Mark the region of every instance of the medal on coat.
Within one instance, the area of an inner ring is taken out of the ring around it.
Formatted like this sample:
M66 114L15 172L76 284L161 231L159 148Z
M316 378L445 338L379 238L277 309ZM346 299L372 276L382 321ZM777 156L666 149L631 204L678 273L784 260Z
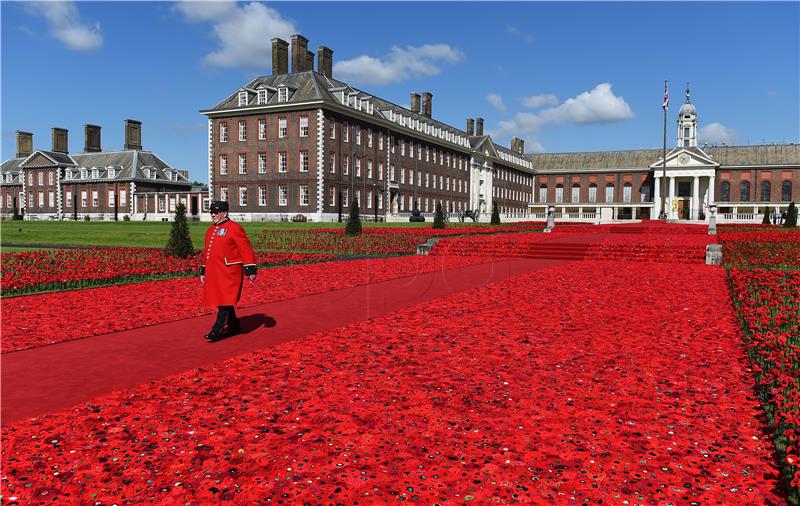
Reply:
M217 235L221 236L225 236L227 233L227 229L223 228L219 228L221 229L218 229Z

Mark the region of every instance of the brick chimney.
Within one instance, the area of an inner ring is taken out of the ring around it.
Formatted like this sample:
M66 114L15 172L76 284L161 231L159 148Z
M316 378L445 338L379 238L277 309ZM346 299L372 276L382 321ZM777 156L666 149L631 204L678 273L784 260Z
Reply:
M516 137L513 137L511 141L511 150L515 152L520 154L524 154L524 140L521 139Z
M314 69L314 52L312 51L307 51L306 66L306 70L313 71Z
M139 121L130 119L125 119L125 139L124 150L142 150L141 135L141 127L142 123Z
M467 122L467 135L470 136L474 136L474 119L468 117Z
M291 37L291 43L292 73L305 71L307 63L307 53L308 39L299 34L296 34Z
M89 124L85 124L85 143L84 152L88 153L93 152L101 152L101 127L96 125Z
M476 130L475 135L478 136L482 136L485 134L483 133L484 119L480 117L476 119Z
M16 156L18 158L23 158L28 156L33 152L32 143L33 134L29 132L20 131L16 131L16 141L17 145Z
M279 38L272 38L272 75L283 75L288 73L288 51L289 43Z
M427 117L432 117L432 94L427 91L422 93L422 114Z
M52 130L52 151L62 153L68 154L69 151L68 146L68 130L66 129L54 127Z
M420 113L420 98L421 98L420 94L416 93L417 92L412 92L410 95L410 99L411 111L416 113Z
M329 48L325 46L319 46L317 54L317 62L318 72L327 77L332 78L333 51Z

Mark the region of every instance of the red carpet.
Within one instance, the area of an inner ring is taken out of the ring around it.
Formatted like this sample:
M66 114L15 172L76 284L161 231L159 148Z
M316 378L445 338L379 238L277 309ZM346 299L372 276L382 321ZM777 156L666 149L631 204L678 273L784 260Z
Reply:
M563 263L564 260L512 259L446 270L246 308L240 312L244 334L211 345L201 338L210 327L214 317L207 316L94 337L2 355L2 423L7 423L75 405L100 395L194 368L206 366L219 360L302 337L315 332L378 316L402 308L535 270Z

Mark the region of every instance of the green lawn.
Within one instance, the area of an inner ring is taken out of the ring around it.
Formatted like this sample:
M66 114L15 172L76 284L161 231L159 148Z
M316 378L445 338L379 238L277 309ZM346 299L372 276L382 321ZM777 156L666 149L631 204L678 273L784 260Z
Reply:
M2 221L0 225L0 247L7 252L12 250L6 245L33 244L81 245L117 246L124 247L164 247L168 240L171 222L138 222L30 221ZM250 236L262 230L283 229L343 228L345 223L288 223L266 222L242 222ZM197 248L201 248L209 222L189 222L193 245ZM418 223L378 223L364 222L363 227L431 227L432 222Z

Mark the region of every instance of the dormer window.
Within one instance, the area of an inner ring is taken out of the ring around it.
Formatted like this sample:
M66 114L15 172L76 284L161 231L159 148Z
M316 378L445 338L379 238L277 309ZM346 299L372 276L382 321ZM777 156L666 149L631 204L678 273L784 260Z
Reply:
M116 172L114 168L109 168L108 171L108 178L115 178Z
M72 171L68 169L65 172L65 179L72 179Z
M288 102L288 88L284 86L285 87L282 87L278 88L278 101L281 102Z
M98 179L99 177L99 170L95 168L92 169L91 178L94 179Z
M238 104L240 107L245 106L247 106L248 102L248 93L245 91L240 91L238 95Z
M266 104L267 102L267 90L263 89L259 89L258 92L257 98L258 104Z
M156 179L157 177L157 171L154 169L150 171L151 177L151 179Z
M86 179L87 177L87 169L83 168L80 171L80 178L82 179Z

